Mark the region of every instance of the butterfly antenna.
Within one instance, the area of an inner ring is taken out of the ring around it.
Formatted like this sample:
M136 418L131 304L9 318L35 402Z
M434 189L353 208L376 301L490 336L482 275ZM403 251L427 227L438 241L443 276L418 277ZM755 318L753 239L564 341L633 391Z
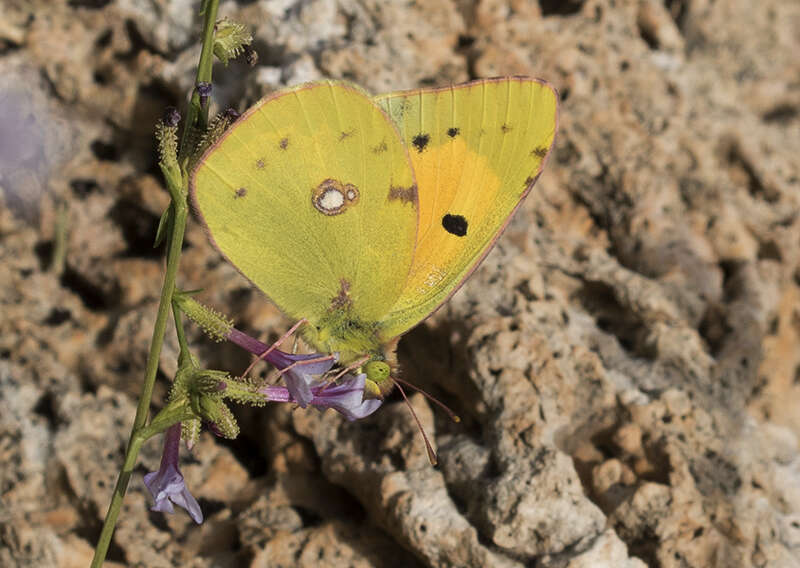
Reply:
M399 391L403 397L414 419L423 438L428 456L429 461L432 466L436 466L438 462L437 456L433 449L421 423L414 409L400 384L397 381L397 379L392 378Z
M258 362L262 360L270 353L278 347L302 325L308 322L307 318L302 318L298 321L294 325L266 350L257 356L247 368L244 372L242 376L247 376Z
M402 379L392 377L392 379L400 389L399 382L406 386L415 390L425 396L429 400L437 405L447 413L453 422L458 423L460 422L460 417L453 412L448 406L424 390Z

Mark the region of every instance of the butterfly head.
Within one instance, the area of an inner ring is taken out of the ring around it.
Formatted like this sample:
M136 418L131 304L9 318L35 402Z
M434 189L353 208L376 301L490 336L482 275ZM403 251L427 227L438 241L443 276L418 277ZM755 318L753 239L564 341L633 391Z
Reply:
M340 365L366 373L366 382L365 393L368 398L382 398L391 391L394 384L392 376L397 374L395 370L397 366L396 352L398 337L387 340L382 336L380 322L365 320L355 311L343 285L343 292L332 300L329 308L321 318L302 328L303 337L317 350L324 353L337 353Z
M378 360L371 360L364 365L363 369L366 375L365 392L365 397L372 398L383 398L391 389L394 385L391 375L391 366L386 361Z

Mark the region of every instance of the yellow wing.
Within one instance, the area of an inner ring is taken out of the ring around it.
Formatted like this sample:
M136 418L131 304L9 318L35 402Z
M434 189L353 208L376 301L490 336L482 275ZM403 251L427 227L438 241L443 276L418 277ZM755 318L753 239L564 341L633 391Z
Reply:
M400 335L421 321L449 298L488 252L516 208L535 183L554 141L557 128L557 94L554 88L543 81L526 78L504 78L478 81L446 88L426 89L380 95L376 99L396 123L409 150L418 186L419 220L416 249L408 281L384 322L382 332L385 338Z
M388 312L401 293L412 259L417 227L416 188L408 154L394 124L367 94L351 84L326 81L283 91L266 98L247 111L204 156L191 175L190 188L192 203L215 245L227 259L292 318L308 318L325 337L319 348L339 349L335 339L348 340L342 329L377 324ZM332 329L323 329L331 313L337 314ZM333 344L325 339L335 335Z

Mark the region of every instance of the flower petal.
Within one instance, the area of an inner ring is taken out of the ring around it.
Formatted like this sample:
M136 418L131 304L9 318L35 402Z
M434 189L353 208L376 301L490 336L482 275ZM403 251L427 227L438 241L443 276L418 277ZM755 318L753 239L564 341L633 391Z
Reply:
M312 397L308 404L322 408L331 408L344 415L348 420L353 421L370 415L381 406L382 401L377 399L364 399L364 389L366 378L365 373L357 376L347 375L337 384L323 383L314 384L310 388ZM298 402L287 387L277 386L268 386L260 389L261 393L265 394L270 401L279 402Z
M154 499L154 504L150 510L168 513L173 513L174 509L168 497L168 492L160 488L160 483L157 477L159 476L159 472L151 472L144 475L144 482Z
M381 406L383 401L376 399L367 399L362 401L362 403L356 407L345 409L336 409L346 417L349 421L353 421L364 418L377 410Z
M311 388L315 381L314 377L326 373L338 360L337 354L327 355L318 353L310 354L290 354L277 349L270 350L269 346L251 337L233 327L226 338L253 354L257 356L270 351L262 358L281 371L294 364L291 369L283 373L284 380L294 402L304 408L310 403L313 397Z
M293 369L283 374L286 386L289 392L296 403L304 409L313 399L313 394L311 390L311 384L314 379L311 375L298 372Z
M295 355L276 350L269 354L274 356L270 362L281 370L292 365L296 365L282 375L291 396L298 405L304 408L313 400L312 385L318 381L313 376L322 374L329 370L336 362L336 356L324 360L325 355L320 354L307 354ZM309 362L315 359L324 359L319 361Z
M367 376L363 373L357 376L347 375L338 384L318 387L313 389L314 397L310 404L325 408L332 408L345 416L350 422L368 416L381 406L382 401L378 399L364 399L364 388Z
M324 358L326 354L317 353L311 354L290 354L277 349L273 349L263 359L279 369L283 369L296 362ZM253 338L234 328L228 334L227 339L244 349L257 356L269 350L270 346ZM303 367L305 374L317 375L322 374L329 370L339 358L334 354L333 358L313 363L306 363L297 367Z
M179 422L166 430L164 448L159 471L146 473L143 481L155 500L151 510L161 512L174 513L173 503L187 510L194 521L199 524L203 521L202 511L196 500L185 486L184 478L178 468L178 462L181 426Z
M183 491L182 492L171 495L170 499L177 505L185 509L197 524L201 524L203 521L203 514L199 504L184 485Z
M289 354L275 349L269 356L269 361L279 369L283 369L294 363L300 363L291 370L302 369L302 372L311 375L320 375L328 371L337 362L338 358L337 354L326 355L321 353L303 354ZM311 362L307 362L317 359L319 361Z

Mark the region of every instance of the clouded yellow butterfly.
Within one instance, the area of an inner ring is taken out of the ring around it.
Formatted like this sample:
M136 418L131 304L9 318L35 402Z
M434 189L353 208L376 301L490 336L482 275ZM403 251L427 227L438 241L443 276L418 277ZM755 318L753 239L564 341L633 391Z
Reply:
M284 90L264 98L238 119L198 162L190 181L191 200L215 245L227 259L293 319L307 318L303 336L321 352L339 352L341 362L347 364L365 357L389 365L365 366L368 379L384 391L391 387L384 371L394 366L397 338L423 320L454 293L487 253L512 214L536 182L553 143L557 127L557 93L541 80L514 77L476 81L449 87L398 92L372 97L349 82L323 81Z

